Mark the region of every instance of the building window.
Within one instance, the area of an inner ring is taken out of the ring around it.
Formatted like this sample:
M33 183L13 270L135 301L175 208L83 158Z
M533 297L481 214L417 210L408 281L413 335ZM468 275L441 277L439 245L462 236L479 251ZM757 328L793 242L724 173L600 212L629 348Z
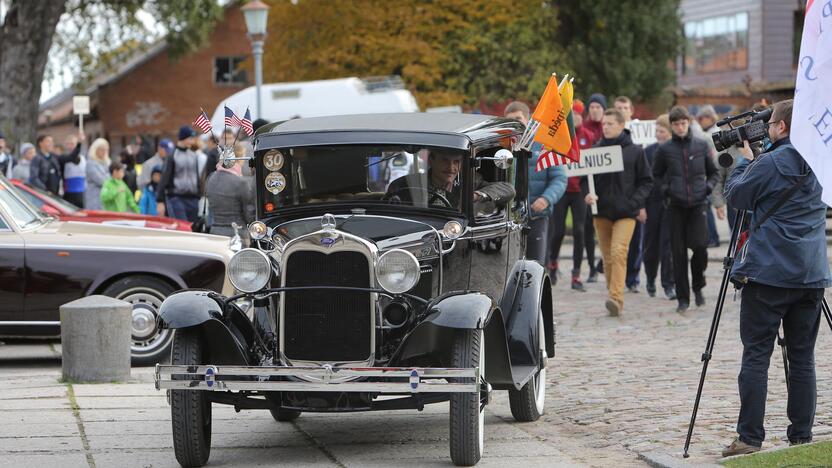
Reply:
M684 23L685 47L685 53L682 65L684 74L703 74L748 69L748 14L744 12L738 14L708 18L703 20L690 21Z
M214 57L214 83L218 85L245 85L248 83L246 70L242 68L242 63L247 57Z

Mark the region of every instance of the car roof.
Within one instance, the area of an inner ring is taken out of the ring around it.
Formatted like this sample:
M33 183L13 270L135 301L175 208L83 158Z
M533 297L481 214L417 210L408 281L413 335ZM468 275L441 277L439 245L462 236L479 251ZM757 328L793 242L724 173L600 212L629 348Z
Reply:
M452 113L395 113L391 114L363 114L296 119L267 125L260 129L255 136L255 149L260 150L272 148L335 144L409 144L442 146L468 150L471 145L490 139L503 138L522 133L525 126L514 120L487 115Z

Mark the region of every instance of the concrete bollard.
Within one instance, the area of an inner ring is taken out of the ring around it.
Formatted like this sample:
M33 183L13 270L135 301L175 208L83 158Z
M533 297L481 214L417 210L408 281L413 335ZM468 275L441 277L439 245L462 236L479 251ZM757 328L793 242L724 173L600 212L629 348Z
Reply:
M131 326L132 306L127 302L100 295L93 295L76 300L60 306L62 358L62 373L65 380L89 382L105 382L127 380L130 376L130 364Z

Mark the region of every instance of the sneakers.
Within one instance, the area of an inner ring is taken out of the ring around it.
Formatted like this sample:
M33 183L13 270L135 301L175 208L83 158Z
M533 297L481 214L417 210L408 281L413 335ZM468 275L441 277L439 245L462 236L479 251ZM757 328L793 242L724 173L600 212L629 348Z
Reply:
M701 289L699 290L694 290L695 302L696 306L699 307L704 306L706 301L703 293Z
M586 290L583 284L577 276L573 276L571 283L571 289L582 292L586 292Z
M677 297L676 292L674 287L666 287L668 288L664 288L664 292L668 300L676 300Z
M604 274L604 268L603 259L598 261L596 265L596 269L597 273Z
M676 311L678 313L682 313L686 312L689 308L689 303L687 302L680 301L677 306Z
M638 285L637 284L633 284L633 285L627 287L628 292L633 293L639 293Z
M748 444L742 441L737 437L731 444L722 451L722 456L725 457L755 453L761 450L761 447Z
M598 272L593 269L594 270L591 270L589 275L586 281L588 283L596 283L597 281Z
M656 295L656 288L655 283L649 282L648 282L645 287L647 293L649 297L655 297Z
M552 286L555 286L560 275L558 267L558 261L550 261L546 266L547 270L548 270Z
M610 316L615 317L620 316L621 309L621 305L616 302L615 300L611 299L607 299L605 303L606 308Z

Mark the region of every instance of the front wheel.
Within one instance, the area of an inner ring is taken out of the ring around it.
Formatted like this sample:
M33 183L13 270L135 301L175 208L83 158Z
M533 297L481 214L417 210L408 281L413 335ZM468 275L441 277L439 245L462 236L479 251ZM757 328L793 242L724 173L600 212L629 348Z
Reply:
M509 401L512 415L518 422L530 422L538 420L544 412L546 385L546 364L547 358L544 321L542 311L539 313L538 328L540 365L536 374L519 390L509 389Z
M484 436L484 409L481 404L480 393L452 393L450 399L450 453L453 463L458 466L472 466L478 463L483 454ZM454 338L452 353L452 367L459 368L480 368L480 377L484 380L485 363L483 330L458 330Z
M176 459L184 467L201 467L207 462L210 453L211 439L212 408L206 391L194 390L171 390L170 399L173 442ZM171 360L172 365L184 365L188 366L204 364L203 359L203 351L197 330L191 329L181 329L176 331L173 341Z
M274 419L279 422L288 422L292 421L296 419L300 416L301 412L296 410L281 409L275 409L271 408L270 412Z

